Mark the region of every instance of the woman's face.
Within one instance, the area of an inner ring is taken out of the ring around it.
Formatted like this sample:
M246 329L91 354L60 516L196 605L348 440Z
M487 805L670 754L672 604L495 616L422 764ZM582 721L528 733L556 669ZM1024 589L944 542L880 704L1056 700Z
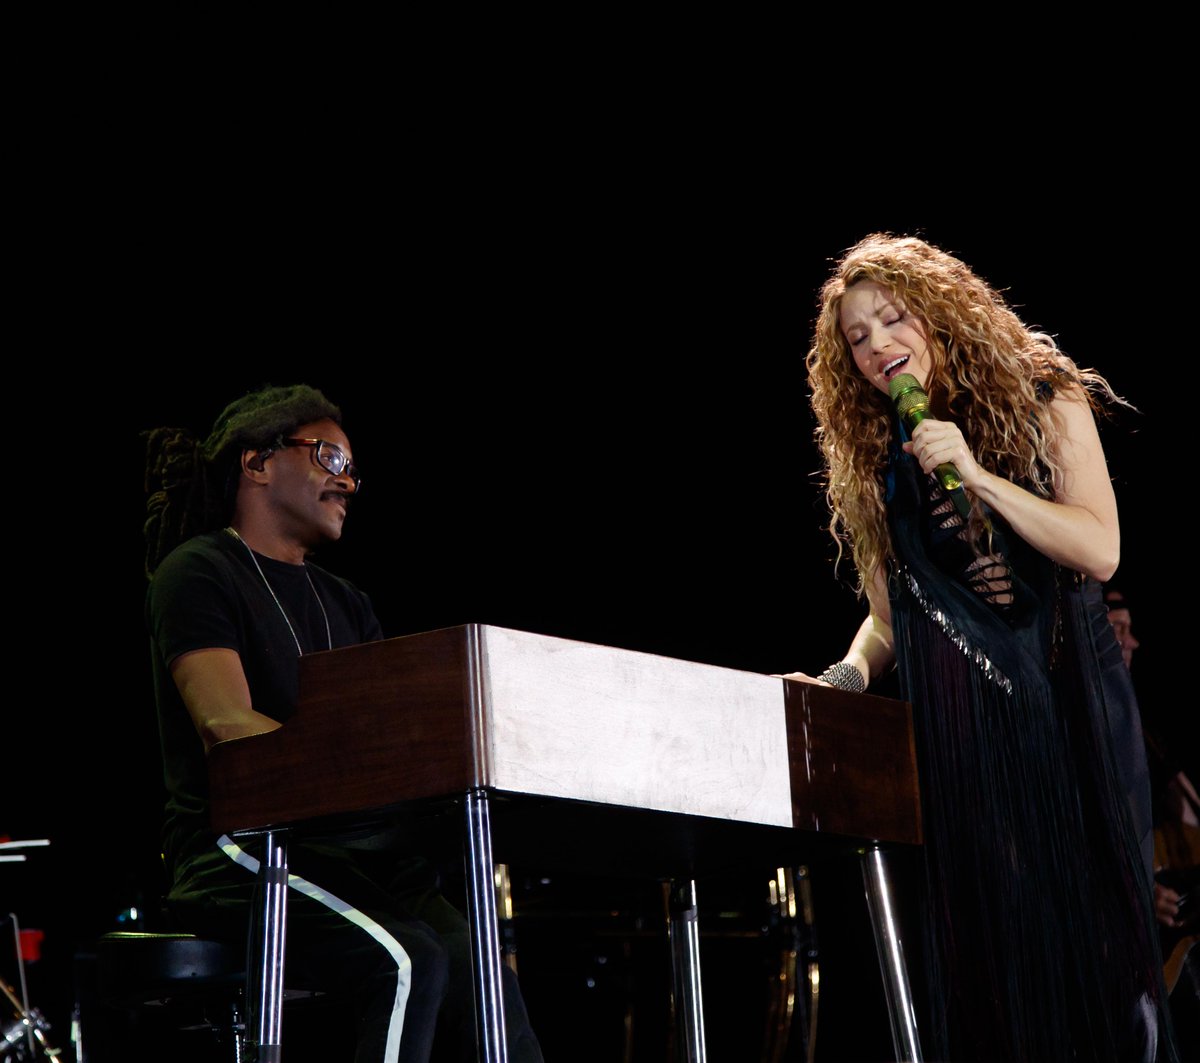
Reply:
M848 289L842 297L839 317L841 330L847 341L858 369L869 382L884 393L889 394L889 380L901 373L913 374L924 389L927 385L932 366L924 325L888 289L873 281L860 281Z

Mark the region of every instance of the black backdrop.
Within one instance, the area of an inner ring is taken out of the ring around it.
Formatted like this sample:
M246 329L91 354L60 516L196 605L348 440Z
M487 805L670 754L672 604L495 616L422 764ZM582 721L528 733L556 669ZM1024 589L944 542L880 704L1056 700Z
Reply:
M141 429L169 423L204 431L226 400L262 383L312 382L339 403L366 483L341 540L318 559L369 591L388 635L478 621L761 672L820 668L840 654L861 613L852 591L835 580L818 492L802 365L818 288L832 257L869 230L917 232L966 259L1080 362L1098 367L1142 412L1121 412L1102 430L1123 513L1122 584L1137 596L1142 700L1164 701L1153 681L1182 650L1182 631L1150 603L1163 576L1173 579L1170 538L1161 532L1162 423L1178 405L1160 393L1180 377L1163 360L1171 322L1153 324L1171 276L1144 264L1168 260L1176 220L1171 202L1129 199L1100 223L1077 215L1068 189L1021 211L892 210L855 203L812 202L746 171L729 187L682 173L654 176L599 166L597 178L584 184L566 170L477 189L472 181L407 190L403 205L380 211L380 187L297 225L302 199L273 200L266 185L230 193L220 182L180 203L156 193L127 217L136 189L112 203L86 203L69 253L54 262L47 345L28 354L36 378L20 462L8 467L24 529L10 557L17 592L9 599L11 672L1 833L52 839L24 865L0 865L4 907L47 934L33 994L64 1040L72 953L154 883L158 790L154 723L143 622Z

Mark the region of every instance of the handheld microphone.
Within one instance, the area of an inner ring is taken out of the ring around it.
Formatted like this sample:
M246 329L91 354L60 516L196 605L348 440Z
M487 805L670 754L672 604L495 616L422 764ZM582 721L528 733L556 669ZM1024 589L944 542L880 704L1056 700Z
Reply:
M902 373L889 380L889 392L901 420L910 435L926 417L930 417L928 396L916 378L912 374ZM952 463L947 462L938 465L935 471L941 485L961 516L965 519L969 516L970 503L963 489L961 475Z

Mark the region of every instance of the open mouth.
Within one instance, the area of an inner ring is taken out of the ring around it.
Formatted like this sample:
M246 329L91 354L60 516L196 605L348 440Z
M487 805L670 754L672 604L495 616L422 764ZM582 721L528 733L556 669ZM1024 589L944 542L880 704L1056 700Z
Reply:
M886 363L882 368L881 373L885 379L889 380L903 369L908 362L910 356L903 356Z

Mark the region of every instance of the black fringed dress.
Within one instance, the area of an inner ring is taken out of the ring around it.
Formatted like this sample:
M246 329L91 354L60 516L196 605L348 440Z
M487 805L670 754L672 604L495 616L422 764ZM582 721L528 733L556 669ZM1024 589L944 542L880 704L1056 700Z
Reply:
M893 629L901 689L914 708L926 838L928 966L932 1024L925 1046L932 1059L1109 1063L1146 1058L1145 1042L1158 1036L1158 1060L1173 1060L1152 910L1150 793L1136 700L1104 607L1099 585L1053 563L995 520L989 555L980 557L965 540L964 525L935 479L923 476L916 461L896 448L888 477L888 508L896 562L890 578Z

